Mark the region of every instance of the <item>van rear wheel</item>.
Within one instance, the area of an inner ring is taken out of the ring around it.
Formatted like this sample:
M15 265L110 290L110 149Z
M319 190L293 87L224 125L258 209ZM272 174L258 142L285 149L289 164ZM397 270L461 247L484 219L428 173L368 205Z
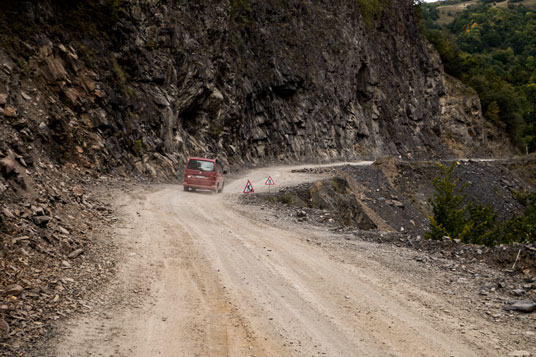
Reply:
M218 193L224 192L223 191L224 187L224 183L223 182L219 190L218 189Z

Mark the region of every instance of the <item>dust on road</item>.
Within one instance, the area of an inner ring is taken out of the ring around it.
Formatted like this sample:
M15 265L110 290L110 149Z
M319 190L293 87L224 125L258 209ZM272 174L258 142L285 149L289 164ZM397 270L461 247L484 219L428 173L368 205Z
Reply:
M478 333L463 333L454 328L466 313L452 306L448 313L437 310L435 306L449 306L449 301L401 278L393 271L371 258L366 249L351 261L340 260L334 252L308 243L309 237L331 234L318 228L305 229L289 223L275 224L237 204L236 195L242 192L246 181L250 179L256 191L262 190L268 174L281 186L319 178L291 172L290 167L254 170L228 184L223 194L182 192L182 186L160 186L149 189L141 188L117 198L117 205L124 218L123 225L116 228L116 239L125 255L114 283L101 293L115 298L67 325L64 333L55 343L54 355L63 356L286 356L290 355L367 356L389 355L404 356L462 356L499 354L491 340L482 339ZM492 334L491 328L483 321L480 328Z

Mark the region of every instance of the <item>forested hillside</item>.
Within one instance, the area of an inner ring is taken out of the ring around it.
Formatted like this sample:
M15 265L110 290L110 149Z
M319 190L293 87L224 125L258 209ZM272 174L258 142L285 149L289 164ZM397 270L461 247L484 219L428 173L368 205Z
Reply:
M421 4L422 22L427 37L433 43L440 53L446 72L460 79L467 85L475 89L480 96L483 112L487 119L503 127L518 147L532 151L536 150L536 138L534 124L536 117L536 3L530 0L493 2L488 0L469 1L449 0L427 4Z

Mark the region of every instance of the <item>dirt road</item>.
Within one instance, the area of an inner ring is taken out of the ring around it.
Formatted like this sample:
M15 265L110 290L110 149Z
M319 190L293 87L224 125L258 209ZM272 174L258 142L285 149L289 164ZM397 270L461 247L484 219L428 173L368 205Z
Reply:
M463 356L500 354L492 339L482 337L482 331L493 335L492 327L475 317L470 321L479 328L462 332L458 327L467 322L468 314L440 296L431 293L397 271L382 264L369 253L379 247L365 244L349 259L332 250L310 243L312 237L331 234L318 228L306 229L265 216L261 210L251 210L236 203L236 196L242 191L248 177L256 191L265 190L264 182L270 174L278 186L319 178L290 172L290 168L257 169L227 184L223 194L182 192L182 186L161 186L148 189L141 188L117 198L116 204L123 217L123 224L114 231L123 256L115 283L103 288L101 301L87 314L67 325L64 333L55 343L54 356L306 356L326 355L331 356Z

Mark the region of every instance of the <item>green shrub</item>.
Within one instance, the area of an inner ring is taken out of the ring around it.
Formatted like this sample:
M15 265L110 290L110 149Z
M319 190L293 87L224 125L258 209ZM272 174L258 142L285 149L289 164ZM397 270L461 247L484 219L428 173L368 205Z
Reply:
M142 139L139 139L134 141L133 146L134 151L138 153L141 153L143 149L143 143Z
M430 219L430 231L425 233L425 237L429 239L440 240L443 236L447 236L453 239L458 237L465 228L465 213L463 205L465 198L463 191L466 185L462 185L462 187L458 187L459 180L453 178L453 171L456 165L455 163L449 166L440 165L441 171L441 176L433 180L433 185L437 192L434 194L433 198L429 199L429 203L432 205L433 215Z
M210 127L209 128L208 133L212 139L216 141L219 140L219 139L223 133L223 127L221 124L217 123L212 123Z
M130 76L125 70L119 63L113 55L109 58L112 65L113 72L117 81L122 89L124 93L127 97L136 97L136 90L129 85Z
M441 175L432 182L437 193L428 201L432 204L433 214L430 218L430 230L425 233L425 238L439 240L446 236L452 239L458 239L462 242L491 246L521 242L536 242L536 193L515 193L515 197L525 208L524 215L517 217L513 217L502 223L497 223L497 214L489 205L485 206L479 203L467 202L463 191L468 184L460 184L458 179L453 178L453 171L457 164L449 166L440 165Z
M292 204L293 200L293 198L291 194L285 193L280 197L280 201L285 204L290 205Z
M529 217L525 215L513 218L498 226L496 234L499 239L496 239L496 244L509 244L518 242L534 243L536 236L536 224L535 217Z
M490 206L484 206L481 204L475 204L472 202L466 206L464 210L468 217L465 222L462 232L459 234L458 239L465 243L471 243L489 246L493 246L495 238L495 230L497 214Z
M524 242L532 243L536 242L536 192L518 192L514 194L516 199L524 206L525 210L523 216L512 218L498 227L498 234L501 238L501 243Z

